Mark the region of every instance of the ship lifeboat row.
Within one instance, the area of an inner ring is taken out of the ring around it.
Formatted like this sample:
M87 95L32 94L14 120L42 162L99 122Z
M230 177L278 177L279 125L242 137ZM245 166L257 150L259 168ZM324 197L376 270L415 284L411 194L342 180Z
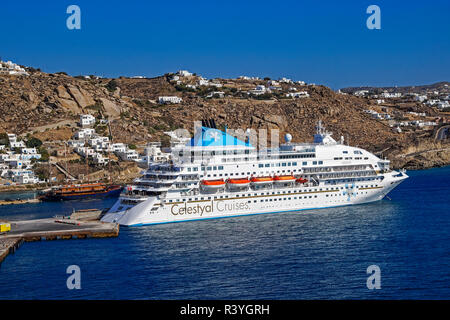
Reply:
M201 184L202 184L203 187L210 189L217 189L221 188L225 185L225 181L223 179L219 179L217 180L202 180Z
M202 186L209 189L216 189L224 187L227 183L229 186L240 187L245 187L251 184L256 185L265 185L270 184L274 182L277 183L295 182L303 184L309 181L306 179L300 178L296 178L291 175L286 175L282 176L269 177L271 176L263 177L253 177L249 179L246 178L228 179L225 182L223 179L209 180L202 180Z

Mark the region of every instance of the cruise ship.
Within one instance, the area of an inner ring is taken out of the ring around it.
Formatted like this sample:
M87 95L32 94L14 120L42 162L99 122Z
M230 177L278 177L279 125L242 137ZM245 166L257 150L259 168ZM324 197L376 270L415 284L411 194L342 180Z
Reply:
M214 122L205 122L195 130L194 136L182 144L172 145L169 160L161 163L150 163L142 176L126 187L116 203L103 217L102 221L113 222L126 226L136 226L270 213L298 212L302 210L324 208L367 203L381 200L393 189L408 177L404 170L397 171L391 170L389 160L380 158L363 149L345 145L342 136L339 141L334 140L331 133L326 131L319 120L317 125L313 143L293 143L290 135L286 134L285 143L276 148L257 149L246 139L242 141L225 130L216 129Z

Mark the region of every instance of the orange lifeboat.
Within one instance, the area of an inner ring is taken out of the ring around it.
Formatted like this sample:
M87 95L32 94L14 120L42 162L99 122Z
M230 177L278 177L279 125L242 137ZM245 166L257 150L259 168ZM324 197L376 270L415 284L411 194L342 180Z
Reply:
M301 184L308 182L308 180L303 178L299 178L295 181L298 183L303 183Z
M227 180L228 185L233 186L241 187L245 187L249 185L251 181L246 178L242 178L232 179L231 178Z
M201 184L205 187L214 189L222 187L226 184L225 183L222 178L217 180L202 180Z
M294 176L290 175L286 175L282 176L276 176L274 177L274 181L277 183L282 183L295 181L297 179Z
M267 184L272 183L274 179L272 177L268 176L266 177L253 177L251 178L251 182L254 184Z

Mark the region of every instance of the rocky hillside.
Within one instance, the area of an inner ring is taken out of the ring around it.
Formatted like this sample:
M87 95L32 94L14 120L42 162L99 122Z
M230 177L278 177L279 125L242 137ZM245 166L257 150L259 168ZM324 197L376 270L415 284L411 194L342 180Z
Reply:
M68 138L74 130L80 113L89 113L109 117L114 140L129 143L143 143L167 138L162 132L179 128L185 128L192 132L194 119L214 118L219 128L226 125L230 128L279 129L282 136L286 132L291 133L294 141L311 141L315 122L321 119L329 130L333 132L336 139L343 135L350 145L357 145L375 152L383 151L383 155L392 159L396 165L414 168L448 164L450 159L445 143L437 154L425 153L416 154L409 149L414 148L435 150L433 132L416 134L415 132L395 133L388 125L367 115L363 110L371 107L369 100L349 95L339 94L324 86L305 86L295 85L298 90L307 91L311 97L300 99L288 99L281 97L274 97L268 100L249 98L236 93L238 88L250 88L260 83L256 81L244 82L240 80L218 79L224 85L220 90L227 94L224 98L205 99L206 89L189 90L174 83L165 76L149 79L88 79L71 77L64 74L48 74L34 71L30 76L0 76L0 132L37 135L47 140ZM175 105L161 105L157 103L157 97L162 95L176 95L183 98L183 103Z

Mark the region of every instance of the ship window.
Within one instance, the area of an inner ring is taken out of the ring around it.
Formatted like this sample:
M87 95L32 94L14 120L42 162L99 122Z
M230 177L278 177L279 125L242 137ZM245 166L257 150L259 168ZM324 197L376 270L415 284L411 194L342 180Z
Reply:
M302 165L307 165L307 162L305 160L303 163L302 161Z
M343 151L344 154L348 154L348 151Z
M265 164L265 167L270 167L270 164Z
M286 165L286 163L282 163L282 166L285 167Z

